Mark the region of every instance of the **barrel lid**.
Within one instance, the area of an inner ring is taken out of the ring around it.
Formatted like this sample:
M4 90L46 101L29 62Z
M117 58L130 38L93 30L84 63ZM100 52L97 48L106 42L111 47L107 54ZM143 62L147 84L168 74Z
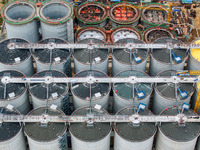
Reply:
M113 51L113 57L118 61L127 65L130 65L130 53L130 49L126 49L114 48ZM136 65L141 63L145 61L147 59L148 55L149 54L148 49L144 49L138 48L139 49L135 49L131 50L132 54L133 53L131 57L132 57L132 64ZM123 43L127 43L140 44L144 44L144 42L137 39L127 38L123 39L122 39L116 42L116 44ZM134 53L136 58L139 57L141 60L141 62L137 63L139 62L134 61Z
M90 85L86 83L72 83L71 86L71 90L73 94L82 99L87 101L88 100L89 102L90 93ZM91 86L92 87L91 94L92 100L94 101L106 96L110 91L110 84L108 83L93 83ZM98 77L108 77L105 73L95 70L89 71L91 70L85 70L87 71L82 71L74 75L74 78L79 77L87 77L91 76Z
M113 88L114 92L119 96L123 98L128 100L132 100L132 84L124 83L114 83ZM131 71L123 71L117 74L115 77L127 77L131 76L140 77L145 77L150 78L148 77L150 76L145 73L137 70L133 70ZM142 99L146 98L148 96L152 93L152 85L149 83L138 83L134 84L134 85L136 89L137 87L138 91L143 91L145 93L145 97L143 98ZM134 96L135 94L135 99L138 99L136 90L135 91Z
M20 96L27 90L27 86L23 83L10 83L6 84L6 99L4 97L4 89L5 85L0 82L0 99L1 101L5 100L10 100L15 99ZM6 76L21 78L22 78L25 76L20 72L12 70L7 70L5 71L0 72L0 78Z
M4 123L0 124L0 142L3 142L9 140L15 136L20 132L21 128L21 127L20 123L15 122L17 123L11 122L13 123L6 122L2 122ZM19 113L18 112L14 110L10 110L5 107L0 107L0 113L4 114L5 115L19 115Z
M158 61L162 63L169 64L170 64L170 51L169 49L159 48L155 48L157 49L153 49L152 53L152 57ZM175 56L180 56L182 59L180 63L186 60L188 56L187 51L187 49L180 49L182 48L174 49L173 47L172 52L174 52ZM175 44L179 44L182 42L180 41L175 39L167 38L163 38L155 40L154 44L159 44L157 43L162 44L160 43L164 44L169 43ZM177 63L176 63L174 58L172 55L172 63L175 64L179 64Z
M100 48L101 49L95 48L91 50L92 52L92 64L98 64L104 62L107 58L108 60L109 54L108 49ZM74 59L80 62L81 63L89 65L90 63L90 50L86 48L86 49L77 48L75 49L74 50L73 55ZM82 44L86 44L90 43L97 44L104 44L104 42L98 39L84 39L77 43Z
M100 122L96 123L95 122L93 126L86 126L88 125L84 122L85 123L71 123L70 126L69 131L70 129L71 134L77 138L82 141L91 142L95 142L100 140L104 138L111 132L111 128L110 123L102 123ZM73 116L86 115L90 112L88 107L84 107L77 110L71 115ZM104 115L108 116L109 114L104 110L100 110L93 108L92 109L92 114L95 115Z
M190 52L193 57L194 58L198 61L200 61L200 49L196 48L197 49L194 48L189 50L191 51ZM198 40L193 43L194 44L200 44L200 40Z
M190 141L198 137L200 133L200 127L199 123L186 123L186 125L184 126L180 126L176 123L162 123L161 126L159 126L160 131L167 137L172 140L179 142L185 142ZM171 107L173 108L168 108L161 112L161 115L176 115L178 114L178 110L177 107ZM184 114L190 116L192 116L197 115L191 110L187 111L184 111Z
M175 84L173 83L156 83L155 85L155 89L159 94L160 95L163 97L167 98L171 100L176 100L175 97ZM188 95L189 96L183 97L181 97L181 93L178 89L177 92L178 90L178 94L177 96L181 99L179 100L183 100L189 97L190 95L191 97L194 91L194 87L193 84L183 83L178 83L177 85L177 89L178 87L182 92L186 91ZM157 77L168 77L177 76L177 71L175 70L168 70L164 71L158 74Z
M39 122L35 123L27 122L25 125L24 130L27 136L36 141L42 142L46 142L55 140L59 138L59 136L61 136L66 132L67 128L65 124L66 123L56 122L58 123L52 122L48 123L48 125L46 126L41 126L41 123ZM35 109L31 111L28 115L44 115L45 112L45 110L47 115L54 116L64 115L64 113L60 110L56 110L49 108L48 109L45 107L41 107L36 109Z
M66 95L69 89L68 84L64 83L51 83L48 85L49 91L48 100L52 100L57 99L62 96L65 96L65 93ZM33 96L41 100L46 100L47 98L47 84L43 83L33 83L31 84L30 85L30 91ZM42 77L49 76L56 77L60 78L59 77L63 78L67 77L64 73L54 70L47 70L40 72L36 73L33 77Z
M70 50L66 48L62 48L60 49L52 49L52 55L51 58L52 64L58 64L65 61L70 58L71 54ZM49 49L34 49L33 51L33 55L35 59L43 63L48 64L50 63L50 52L51 50ZM51 43L54 44L67 43L64 40L56 38L49 38L51 39L46 39L39 42L41 44Z
M2 63L8 65L16 65L23 62L28 59L28 58L32 56L31 55L30 49L22 49L8 48L10 43L14 42L19 43L28 43L28 42L22 39L7 39L9 40L4 40L4 41L0 43L0 49L1 47L0 54L0 63Z
M134 142L139 142L147 140L153 136L154 136L157 130L157 126L156 128L155 123L140 123L140 125L138 126L133 126L133 124L131 123L116 123L115 128L114 128L116 133L122 138L129 141ZM128 107L121 110L116 114L119 115L132 115L134 110L133 109L132 107ZM145 115L149 116L153 115L150 111L145 109L144 111L139 111L139 115Z

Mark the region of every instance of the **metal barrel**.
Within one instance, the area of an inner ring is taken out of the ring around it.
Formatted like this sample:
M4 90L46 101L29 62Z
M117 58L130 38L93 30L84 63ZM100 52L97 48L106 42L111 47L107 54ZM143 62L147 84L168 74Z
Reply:
M12 149L19 150L25 150L27 149L24 136L22 127L24 126L20 123L15 122L17 123L11 122L13 123L5 122L3 123L1 123L0 132L0 149L5 149L14 150ZM17 111L11 108L8 108L12 105L5 107L0 107L1 114L10 115L19 115L21 114Z
M0 90L0 106L5 107L9 104L11 105L17 110L21 113L23 114L27 114L30 110L30 104L28 94L28 88L26 84L18 83L9 83L5 85L1 83ZM22 73L14 70L8 70L0 72L0 77L8 76L13 77L22 78L25 76Z
M106 24L107 20L107 10L105 5L101 3L95 2L86 2L78 6L76 13L76 15L78 22L79 26L91 25L95 25L101 27L102 27Z
M119 111L121 109L130 106L136 106L140 103L144 103L147 105L147 109L149 106L150 98L152 91L152 85L148 83L141 83L143 84L138 83L134 85L134 102L133 99L133 86L132 84L122 83L117 83L113 84L113 93L114 99L113 103L114 107L114 111L115 113ZM145 73L141 71L135 70L125 70L127 71L123 71L117 74L115 77L125 77L134 76L141 77L145 77L149 78L149 76Z
M134 125L133 123L115 123L114 130L115 134L114 135L114 149L117 150L139 150L143 149L146 150L152 150L154 137L156 133L157 129L157 128L155 125L155 123L142 123L138 125ZM128 107L126 108L122 109L115 115L133 115L134 113L133 107ZM145 110L143 111L139 111L139 115L153 115L149 110ZM137 112L137 107L136 110Z
M122 39L135 39L142 40L142 36L140 31L136 28L128 26L119 26L121 27L117 27L113 29L112 28L111 38L111 42L113 43L117 42Z
M112 130L110 123L104 123L98 122L100 123L96 123L89 125L86 123L70 123L69 129L70 135L71 133L72 150L109 150L110 148L110 142L111 128ZM90 108L88 107L84 107L75 111L72 115L72 116L81 115L89 115L90 113ZM93 106L91 109L91 114L100 115L109 115L105 110L101 109L95 109Z
M166 108L166 107L170 107L176 105L181 105L184 103L182 102L189 103L190 103L191 97L194 91L194 87L193 84L187 84L183 83L177 84L177 85L175 88L175 84L173 83L159 83L154 85L154 93L152 107L152 112L155 114L160 114L162 110ZM158 74L157 77L168 77L177 76L176 71L174 70L167 70ZM177 97L176 99L175 89L176 87L177 89Z
M76 33L76 42L78 42L82 40L94 38L92 39L98 39L103 41L106 42L106 34L105 30L97 26L85 26L87 27L80 28Z
M198 137L200 133L200 125L197 123L186 123L185 126L183 124L182 126L177 123L174 123L169 122L165 123L161 123L161 125L157 128L159 128L158 133L156 140L156 147L155 145L156 150L175 150L173 149L180 150L194 150L195 148L196 142ZM177 107L170 107L172 108L168 108L162 111L160 115L176 115L179 113ZM197 114L190 110L182 112L186 115L192 116Z
M146 43L151 43L158 39L163 38L169 38L176 39L176 35L175 32L166 27L152 27L152 26L148 28L143 32L143 38Z
M164 5L165 4L153 3L148 3L150 4L143 5L143 7L141 9L141 24L145 26L145 27L154 26L158 26L166 24L166 23L168 19L168 6Z
M136 70L140 70L144 72L146 71L146 67L147 61L149 54L149 49L127 49L129 48L125 49L113 48L112 57L113 55L112 66L112 74L113 76L120 72L124 70L129 70L133 69ZM120 43L124 44L125 43L140 44L145 43L141 41L136 39L128 38L126 39L122 39L116 42L116 44L120 44Z
M35 3L34 3L30 1L25 1L21 0L23 1L12 1L6 4L3 8L1 13L2 15L3 20L4 19L6 27L8 39L13 38L19 38L24 39L32 43L36 43L39 39L38 27L38 23L35 17L36 12Z
M125 1L121 3L115 3L110 6L109 15L111 22L112 26L117 27L115 26L122 25L128 25L135 26L139 23L140 13L139 8L137 6L130 2L125 2Z
M166 70L183 70L184 68L185 63L188 58L188 49L180 49L182 48L174 49L175 48L169 49L158 48L156 49L152 49L150 62L149 73L150 76L155 76L160 72ZM158 39L153 43L158 44L156 43L162 44L160 43L168 44L172 43L173 44L180 44L181 42L181 41L169 38L160 38L162 39Z
M17 49L10 46L10 43L14 42L19 43L27 43L27 41L21 39L15 38L14 39L10 39L2 41L0 44L0 71L9 70L17 70L21 72L27 76L29 76L28 77L33 75L34 71L33 67L33 63L31 54L30 49Z
M74 41L73 25L74 9L72 5L69 2L60 0L56 1L47 1L44 3L42 3L42 5L39 11L39 15L41 22L42 39L53 38L61 38L67 41L68 42L73 43Z
M103 109L108 110L109 102L109 94L111 89L111 85L108 83L93 83L91 86L91 105L94 106L97 104L101 106L102 106ZM86 107L90 106L90 85L86 83L74 83L72 84L71 85L71 90L73 98L73 105L75 110L81 107ZM98 77L108 77L105 73L95 70L89 71L91 70L86 70L88 71L83 71L78 73L74 75L74 78L79 77L87 77L91 76Z
M56 70L64 73L68 76L71 76L71 53L70 49L65 48L57 49L40 49L36 48L38 49L33 49L32 54L36 62L37 73L45 70ZM47 43L52 43L57 44L62 43L66 43L64 40L56 38L48 38L50 39L46 39L39 42L40 44Z
M30 92L32 100L33 106L33 108L48 106L51 106L52 104L57 105L57 106L59 109L63 109L63 98L68 95L69 88L68 84L64 83L55 83L57 84L52 83L47 85L48 84L43 84L38 83L34 84L30 84ZM67 77L64 73L54 70L47 70L40 72L36 73L33 77L45 77L49 76L56 77ZM47 95L47 87L48 89L48 98ZM66 102L67 104L67 101Z
M67 127L65 123L53 123L53 122L46 124L38 123L34 123L30 122L25 124L24 129L25 135L27 136L29 147L30 150L40 150L40 149L44 150L48 150L52 149L55 150L66 149L69 147L62 147L63 143L62 142L67 130ZM54 107L40 107L38 108L33 110L27 115L42 115L46 114L52 116L58 115L57 116L61 115L65 115L61 110ZM64 140L67 142L67 139Z
M74 59L74 63L75 67L74 66L75 72L76 73L77 73L81 71L88 70L98 70L103 72L107 74L108 74L108 66L109 50L104 48L98 49L99 48L94 48L90 49L86 48L87 49L76 48L72 54L72 55ZM81 44L90 43L100 44L104 44L104 42L98 39L86 39L79 42L77 43Z

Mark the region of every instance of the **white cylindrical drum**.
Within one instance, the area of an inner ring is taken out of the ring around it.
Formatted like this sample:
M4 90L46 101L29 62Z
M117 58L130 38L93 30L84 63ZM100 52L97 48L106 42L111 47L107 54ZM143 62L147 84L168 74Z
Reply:
M22 127L23 127L21 123L17 122L4 122L0 124L1 125L0 130L0 149L3 150L25 150L27 149L23 132ZM20 113L10 107L13 107L10 105L11 106L4 107L0 107L0 114L3 115L20 115Z
M23 114L27 114L30 110L30 105L27 88L28 88L26 84L20 83L10 83L6 84L0 83L0 107L4 107L8 105L9 104L13 106L17 110L21 113ZM4 71L0 72L0 78L5 77L22 78L26 77L20 72L12 70L6 70L8 71Z
M160 114L162 110L168 107L169 107L179 104L177 105L181 105L184 103L182 102L189 103L190 103L191 97L194 91L194 89L193 84L183 83L178 83L177 86L177 98L176 100L175 88L175 84L173 83L156 83L154 87L154 93L152 105L152 112L155 114ZM157 77L165 77L169 78L175 76L173 77L177 77L177 71L173 70L167 70L158 74Z
M32 76L34 72L33 67L32 57L31 54L30 49L16 49L12 44L12 42L20 44L26 43L27 45L27 41L20 39L7 39L9 40L2 41L0 44L0 71L9 70L17 70L21 72L27 76Z
M91 102L92 106L95 106L96 104L100 105L106 110L108 110L109 102L109 95L111 88L110 84L108 83L95 83L91 84ZM71 85L71 89L73 97L73 101L74 109L77 109L81 107L86 107L90 106L90 84L86 83L72 83ZM74 75L74 78L79 77L83 78L92 77L108 77L105 73L95 70L89 71L91 70L86 70L88 71L84 71L77 73L78 74Z
M171 55L170 53L170 49L156 48L157 49L152 49L150 62L149 73L150 76L155 76L160 72L166 70L183 70L184 68L185 63L188 57L188 51L187 49L183 49L179 48L178 49L172 48L171 51ZM155 41L154 44L180 44L181 42L181 41L169 38L162 38Z
M72 149L73 150L109 150L110 148L110 141L111 127L110 123L105 123L97 122L92 124L88 124L84 122L82 123L70 123L69 131L71 135ZM88 107L84 107L75 111L72 115L72 116L89 115L90 113L90 108ZM91 110L91 114L96 115L103 115L108 116L109 114L104 110L100 109L96 109L92 107Z
M137 125L135 125L132 123L115 123L114 130L115 133L114 138L114 149L117 150L152 150L153 145L154 135L156 134L157 128L155 125L155 123L141 123ZM133 107L128 107L119 111L116 115L133 115L134 113ZM139 115L143 115L148 116L154 115L148 110L145 110L143 111L139 111ZM137 111L137 107L136 110L134 111Z
M75 73L77 73L81 71L88 70L98 70L103 72L107 74L108 74L108 62L109 54L108 49L102 48L101 49L90 47L92 48L87 48L83 49L79 48L75 48L73 54L75 69ZM96 39L86 39L79 42L77 43L82 44L86 44L90 43L97 44L104 44L104 42L100 40ZM91 66L90 64L91 62Z
M46 106L47 105L49 106L53 104L56 105L57 105L58 108L63 110L65 113L65 107L66 105L64 104L68 103L68 99L65 99L65 97L68 97L69 92L68 94L69 89L68 84L64 83L52 83L48 84L44 83L31 83L30 86L30 92L32 100L33 106L33 108L42 107ZM64 78L68 77L63 73L55 70L47 70L35 74L33 77L51 77ZM47 87L48 89L48 99L47 96Z
M194 150L195 148L196 142L198 137L200 133L200 127L199 123L194 123L196 122L191 123L187 122L184 127L184 125L180 125L179 123L171 122L165 122L167 123L162 123L159 127L158 133L156 141L156 150ZM168 115L176 115L179 113L176 106L171 108L166 109L160 114L165 116ZM187 116L195 116L196 114L190 110L182 112Z
M147 49L127 49L114 48L112 54L113 58L112 65L112 75L114 76L118 73L125 70L132 70L130 69L139 70L145 72L146 70L147 59L149 55L149 50ZM123 39L119 40L114 44L123 44L127 43L138 44L143 44L145 43L141 41L136 39L132 39L126 38L128 39Z
M30 1L13 1L6 4L6 5L2 10L2 18L4 19L6 27L8 39L13 38L19 38L24 39L32 43L36 43L39 39L38 27L38 23L36 19L35 18L36 11L35 4Z
M67 127L65 123L57 122L50 122L46 124L45 123L35 122L26 122L25 125L24 130L26 135L28 139L29 149L32 150L51 150L49 149L55 150L66 149L69 147L61 147L61 142L63 141L67 142L66 136L65 136L67 129ZM57 109L53 106L54 107L41 107L33 110L27 115L44 115L44 113L47 117L50 116L63 116L65 115L61 110Z
M54 0L56 1L45 1L45 3L42 3L42 5L39 11L41 22L42 37L43 39L52 38L61 38L67 41L68 42L74 42L73 25L74 9L72 5L69 2L65 1L58 1Z
M56 49L58 48L50 49L40 49L36 48L38 49L33 49L32 53L36 63L37 72L40 72L46 70L50 70L50 69L59 71L64 73L68 76L71 76L71 54L70 49L64 48ZM58 44L62 44L60 43L66 44L66 42L64 40L56 38L48 38L50 39L46 39L39 42L41 44L47 44L51 45Z
M149 83L138 83L134 84L134 103L133 100L133 86L132 84L124 83L114 83L113 86L113 95L114 99L113 103L114 107L114 111L115 113L119 111L120 109L131 106L135 105L136 107L139 103L143 103L147 105L147 109L149 106L150 98L152 91L152 85ZM149 78L149 76L145 73L140 71L134 70L130 71L123 71L117 74L115 77L128 77L132 76L137 77L144 77Z

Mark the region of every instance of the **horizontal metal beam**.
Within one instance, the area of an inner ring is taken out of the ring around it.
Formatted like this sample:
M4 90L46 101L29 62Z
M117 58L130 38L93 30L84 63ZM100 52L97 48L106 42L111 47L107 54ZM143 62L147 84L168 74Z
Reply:
M81 116L56 116L42 115L38 116L32 115L25 115L27 116L21 115L7 115L1 114L0 117L0 123L5 122L25 122L23 123L32 122L39 122L43 123L54 122L65 122L69 123L78 122L84 122L88 123L99 122L116 122L114 123L121 122L131 122L135 124L137 124L141 122L176 122L180 123L193 122L200 122L200 116L187 116L183 114L179 114L174 116L141 116L137 114L131 115L115 115L105 116L101 115Z
M85 48L89 49L100 48L110 48L114 49L116 48L120 48L125 49L123 48L131 49L142 48L146 49L151 48L159 48L176 49L183 49L196 48L200 48L200 44L175 44L171 43L159 44L139 44L129 43L123 44L125 43L113 44L101 44L91 43L93 42L86 44L72 44L58 43L60 44L52 43L43 44L35 43L16 43L12 42L7 45L8 49L45 49L53 49L58 48L56 49L67 48L74 48L72 49L79 48Z
M0 81L4 84L13 83L44 83L48 84L53 83L87 83L91 84L96 83L133 83L131 84L138 83L192 83L199 82L199 78L195 77L180 77L176 76L168 77L137 77L133 76L127 77L115 77L105 78L93 77L93 76L78 78L79 77L65 78L58 78L49 76L45 77L37 78L33 77L27 78L16 78L8 76L3 76Z

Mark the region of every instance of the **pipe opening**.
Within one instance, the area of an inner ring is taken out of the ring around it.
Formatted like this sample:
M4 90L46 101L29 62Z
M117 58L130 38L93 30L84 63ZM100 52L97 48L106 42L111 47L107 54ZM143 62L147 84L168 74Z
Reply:
M34 10L33 9L30 5L26 4L19 3L21 4L16 4L11 6L11 7L7 9L6 14L8 17L14 20L23 20L28 18L29 17L30 17Z
M67 16L68 13L69 15L69 8L64 5L58 3L54 3L52 4L47 5L43 8L42 13L47 19L49 19L58 20Z

